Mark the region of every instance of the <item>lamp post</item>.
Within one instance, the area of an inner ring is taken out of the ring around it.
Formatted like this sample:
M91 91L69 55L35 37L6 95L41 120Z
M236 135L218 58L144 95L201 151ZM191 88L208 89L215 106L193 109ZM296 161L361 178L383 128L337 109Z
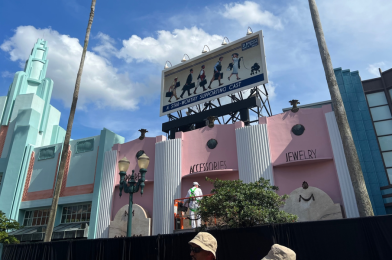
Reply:
M132 227L132 220L133 194L139 191L139 187L141 190L141 194L143 194L145 183L145 176L149 163L149 157L144 153L138 157L138 165L140 169L140 173L134 175L134 170L132 170L132 175L126 175L126 171L128 170L130 162L126 157L120 160L118 164L120 172L120 185L119 187L120 191L119 195L122 196L123 189L125 193L129 193L129 203L128 214L127 233L127 237L131 237Z

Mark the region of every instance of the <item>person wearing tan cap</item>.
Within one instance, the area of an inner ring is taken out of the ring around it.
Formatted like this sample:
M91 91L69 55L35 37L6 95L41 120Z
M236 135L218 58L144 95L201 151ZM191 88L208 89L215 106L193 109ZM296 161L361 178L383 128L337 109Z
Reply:
M210 234L206 232L199 232L192 240L187 243L190 245L190 251L191 251L190 255L192 258L192 260L212 260L216 259L217 242L215 238Z
M286 247L282 246L278 244L274 244L269 252L267 256L266 256L261 260L296 260L296 255L294 251Z

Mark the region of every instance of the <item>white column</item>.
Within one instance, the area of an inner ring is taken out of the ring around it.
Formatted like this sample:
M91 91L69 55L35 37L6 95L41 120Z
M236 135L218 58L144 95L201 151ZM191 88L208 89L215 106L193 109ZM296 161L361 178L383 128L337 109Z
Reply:
M272 167L268 136L266 124L258 124L260 125L247 126L239 128L235 130L236 136L237 151L239 172L239 178L245 182L245 183L254 182L260 179L260 177L270 180L271 185L274 185L273 171Z
M359 217L359 214L357 206L353 188L351 179L349 173L342 142L340 134L334 113L334 112L325 113L329 133L333 152L335 164L339 181L341 191L345 208L347 218Z
M174 228L174 199L181 198L181 153L182 139L175 139L160 142L155 145L154 189L153 206L153 222L152 233L153 235L162 234L169 234L173 232Z
M105 151L104 162L101 180L101 188L99 196L99 205L97 221L96 234L96 238L108 238L109 236L110 219L111 215L113 193L116 168L117 158L117 151L115 150Z

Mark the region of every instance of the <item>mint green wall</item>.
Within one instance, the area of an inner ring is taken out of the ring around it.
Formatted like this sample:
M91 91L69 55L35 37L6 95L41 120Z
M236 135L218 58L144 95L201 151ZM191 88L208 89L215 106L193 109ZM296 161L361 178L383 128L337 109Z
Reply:
M114 144L120 143L120 144L124 143L124 137L118 135L108 129L104 128L101 132L100 138L98 159L96 173L94 186L94 190L92 204L90 219L89 231L88 238L92 239L96 237L96 225L99 207L99 200L101 188L101 181L102 173L103 169L104 157L105 152L111 150Z
M0 210L4 212L9 217L16 220L17 218L21 196L23 189L26 172L32 148L27 144L34 144L36 141L38 129L38 123L40 115L38 112L32 109L24 109L19 111L19 113L15 121L15 127L13 132L12 145L10 148L8 156L8 162L5 173L4 180L4 184L1 190L0 197Z
M8 156L8 152L10 148L13 135L13 132L15 128L14 123L16 122L15 120L20 110L31 108L39 113L37 125L37 130L41 121L41 117L44 107L44 101L40 98L34 94L23 94L16 97L14 103L12 112L10 118L9 116L10 121L6 139L1 157L4 158ZM40 140L41 136L37 135L37 139ZM35 142L34 145L38 145Z
M2 118L2 125L8 125L9 121L12 111L14 103L15 100L18 95L22 93L26 93L20 91L22 86L24 82L25 84L26 73L21 71L15 74L13 82L10 87L8 92L7 99L4 112Z
M54 126L60 127L57 125L59 125L61 114L62 113L52 106L50 106L49 109L49 114L46 125L45 131L43 134L42 141L41 145L43 146L57 143L61 143L64 141L63 140L52 143L51 140L53 133Z
M51 139L50 144L63 143L64 141L66 131L64 129L57 125L54 125L53 127Z
M63 207L62 205L58 205L56 213L56 216L54 226L56 226L60 224L61 223L61 219Z
M95 171L97 160L97 152L99 148L100 136L94 136L92 137L86 138L70 141L71 149L72 153L71 158L67 180L66 187L69 187L82 185L93 184L94 180ZM94 149L95 150L81 153L76 153L76 143L84 140L88 140L90 139L94 139Z
M3 113L4 113L6 102L7 100L7 96L2 96L4 97L0 97L0 121L1 123Z
M54 179L57 171L58 166L57 164L58 158L61 153L62 149L62 144L55 144L57 145L52 145L40 147L34 149L35 155L35 160L32 174L29 187L28 192L32 192L46 190L53 188ZM47 159L43 160L39 160L39 154L41 149L47 148L48 147L55 147L55 151L54 158Z

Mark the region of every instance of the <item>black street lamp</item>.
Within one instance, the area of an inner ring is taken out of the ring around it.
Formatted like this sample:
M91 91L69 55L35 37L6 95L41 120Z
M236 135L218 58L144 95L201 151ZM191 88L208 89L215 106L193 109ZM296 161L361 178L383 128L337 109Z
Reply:
M145 185L145 176L149 163L149 157L144 153L138 157L138 165L141 172L135 175L132 169L132 175L126 175L126 171L127 171L129 167L130 161L125 157L118 162L118 166L120 171L120 185L119 187L120 191L119 195L122 196L123 189L125 193L129 193L129 203L128 214L127 233L127 237L131 237L132 221L133 193L139 192L139 188L141 188L141 194L143 194L143 190Z

